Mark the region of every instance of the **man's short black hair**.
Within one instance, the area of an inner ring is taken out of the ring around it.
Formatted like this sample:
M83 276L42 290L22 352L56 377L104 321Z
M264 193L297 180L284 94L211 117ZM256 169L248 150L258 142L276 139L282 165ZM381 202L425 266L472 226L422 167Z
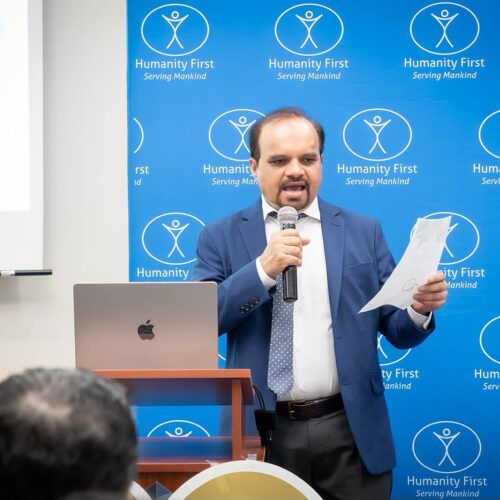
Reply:
M286 107L277 109L258 120L250 129L249 140L250 155L257 163L260 159L260 152L259 141L262 129L267 124L276 121L286 119L301 118L306 120L311 123L318 135L320 155L321 153L322 155L324 146L325 136L324 130L321 124L310 118L300 109L292 107Z
M135 427L124 388L115 381L105 379L85 370L57 369L34 369L12 376L0 383L0 499L18 499L57 500L74 491L97 490L105 492L125 492L135 476L137 441Z

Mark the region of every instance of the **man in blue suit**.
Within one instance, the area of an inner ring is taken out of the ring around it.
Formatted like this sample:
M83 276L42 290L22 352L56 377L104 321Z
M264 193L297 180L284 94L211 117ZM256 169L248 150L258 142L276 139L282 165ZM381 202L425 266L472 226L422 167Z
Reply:
M441 273L431 276L414 296L415 302L406 310L384 307L358 315L360 308L377 293L394 268L394 262L377 221L331 205L317 197L322 175L323 128L298 110L286 108L271 113L254 124L250 133L250 167L262 194L257 203L204 228L199 237L195 279L216 281L218 285L219 332L227 334L227 367L250 368L253 382L263 393L267 408L276 409L279 422L269 447L270 461L292 471L312 485L324 499L351 500L387 500L390 496L395 455L377 352L377 332L381 332L396 347L406 349L421 344L434 329L433 312L446 302L447 286ZM290 387L283 391L273 386L276 375L267 370L287 349L278 339L284 323L276 320L282 296L275 294L277 279L287 266L297 266L299 297L290 313L293 324L289 345L290 361L278 377L290 377ZM273 215L283 206L291 206L306 216L297 222L297 228L282 230Z

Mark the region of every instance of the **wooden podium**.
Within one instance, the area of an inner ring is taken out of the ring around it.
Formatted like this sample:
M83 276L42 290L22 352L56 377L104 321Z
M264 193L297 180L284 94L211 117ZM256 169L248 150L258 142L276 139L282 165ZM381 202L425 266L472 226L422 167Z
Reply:
M159 437L139 438L138 482L146 488L157 481L173 491L193 475L209 467L208 461L224 462L246 458L248 454L256 454L258 459L264 458L259 437L244 435L244 405L253 405L253 393L249 369L171 370L96 370L95 373L101 376L114 379L126 386L128 390L131 404L139 406L187 406L218 405L231 407L232 427L231 436L203 437Z

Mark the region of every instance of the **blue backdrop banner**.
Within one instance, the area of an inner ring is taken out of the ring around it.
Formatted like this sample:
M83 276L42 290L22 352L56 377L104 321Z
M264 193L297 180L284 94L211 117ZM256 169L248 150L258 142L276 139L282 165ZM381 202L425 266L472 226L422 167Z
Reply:
M402 256L417 217L437 218L451 215L450 230L440 266L451 288L447 306L437 314L438 329L421 347L401 352L379 338L379 355L397 448L398 464L395 472L393 498L500 498L500 431L500 323L498 245L500 238L500 65L500 8L496 0L450 2L342 0L307 3L278 1L164 3L152 0L128 0L128 155L131 281L191 280L197 236L204 225L254 202L260 194L249 171L248 129L260 116L280 106L298 106L324 125L326 132L321 196L332 203L380 219L396 261ZM217 409L181 408L138 408L139 431L144 435L178 436L217 434ZM220 362L223 367L224 340L220 345Z

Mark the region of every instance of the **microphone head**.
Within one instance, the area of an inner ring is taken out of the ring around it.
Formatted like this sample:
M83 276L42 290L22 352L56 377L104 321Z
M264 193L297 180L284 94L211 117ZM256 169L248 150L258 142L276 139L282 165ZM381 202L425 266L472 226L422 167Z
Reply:
M290 224L295 225L298 219L298 214L297 210L293 207L289 206L284 206L278 211L277 218L281 226Z

